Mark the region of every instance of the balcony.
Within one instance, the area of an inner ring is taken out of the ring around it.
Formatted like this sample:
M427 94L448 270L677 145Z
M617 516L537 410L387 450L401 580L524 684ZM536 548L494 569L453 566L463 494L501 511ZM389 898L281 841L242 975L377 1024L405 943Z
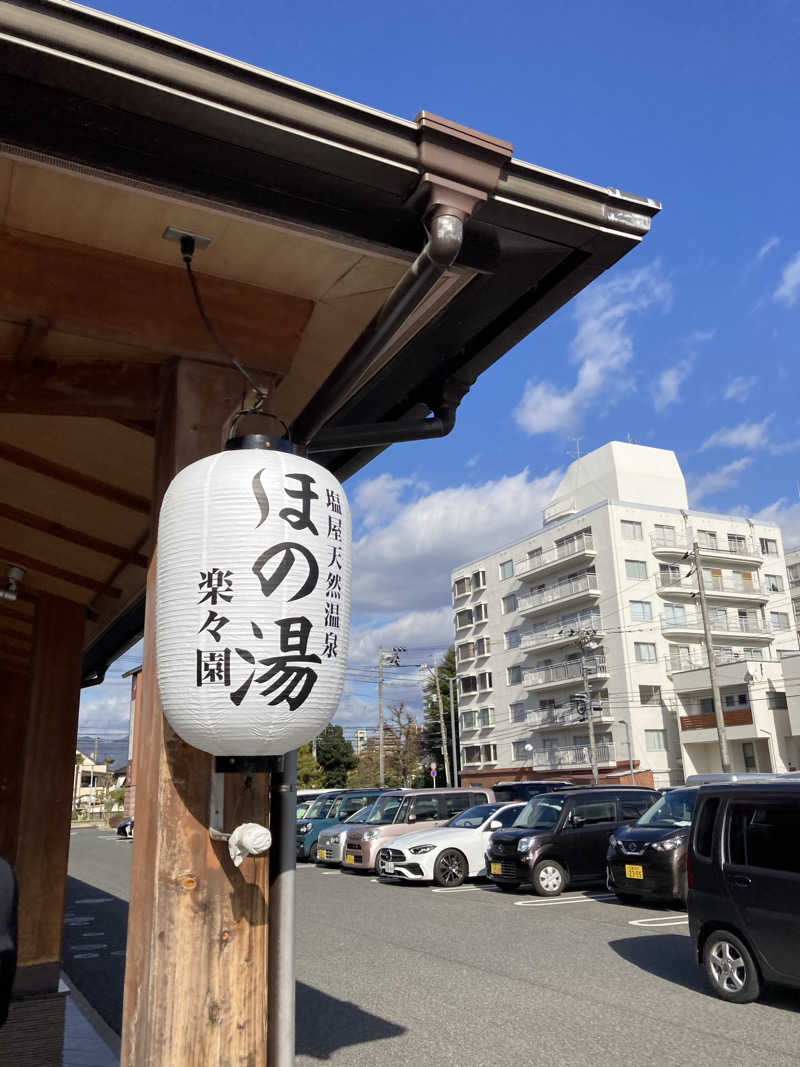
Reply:
M577 509L576 500L570 497L563 497L552 501L543 511L543 524L546 525L566 516L576 513Z
M562 708L560 709L552 709L534 714L529 719L529 726L531 730L541 731L569 727L578 727L585 726L586 720L580 718L574 710ZM614 722L614 712L603 702L602 707L593 709L591 717L594 724Z
M517 609L520 613L530 616L547 610L554 604L576 603L599 598L600 592L595 575L584 575L570 581L560 583L542 591L517 598Z
M769 644L774 640L771 626L761 620L726 619L711 618L710 623L712 638L729 639L731 634L746 636L748 644ZM684 618L674 618L661 617L661 631L667 639L678 640L695 637L702 637L704 633L702 618L698 611L685 612Z
M584 669L586 679L594 679L601 682L608 678L608 671L604 655L596 655L585 661L585 668L582 670L581 659L564 661L534 670L524 671L523 676L523 684L527 690L536 690L563 687L566 682L584 679Z
M729 542L716 545L707 543L698 545L701 559L708 562L719 562L725 564L740 563L758 568L763 564L763 557L761 551L750 538L744 538L742 542L733 543ZM650 537L653 554L659 558L676 559L685 555L693 546L683 537L669 537L664 535L654 534Z
M591 536L587 534L582 534L566 542L536 556L515 561L514 569L516 577L526 580L537 578L556 571L566 565L582 562L589 563L596 557L597 553Z
M553 748L535 749L531 754L531 764L534 770L566 768L585 768L591 766L590 751L589 746L578 746L567 748ZM611 744L595 745L594 752L597 766L616 765L617 758L615 745Z
M680 726L682 731L686 731L702 729L716 729L716 718L714 712L691 715L680 715ZM748 725L753 722L752 712L751 708L737 708L723 711L725 726L730 727Z
M717 601L728 600L767 604L770 595L762 590L758 582L753 580L738 580L733 577L712 577L704 579L705 591L707 599ZM661 596L697 596L698 590L696 574L688 577L666 573L656 574L656 587Z
M549 648L563 647L577 644L575 637L570 633L568 627L538 632L532 631L521 634L520 647L523 652L528 653ZM596 640L602 640L604 634L602 629L599 625L595 630Z

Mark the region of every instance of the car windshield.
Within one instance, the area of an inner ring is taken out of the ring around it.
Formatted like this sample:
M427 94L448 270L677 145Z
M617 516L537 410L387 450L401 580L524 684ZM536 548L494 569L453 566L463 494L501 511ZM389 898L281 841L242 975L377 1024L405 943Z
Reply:
M555 793L550 793L531 798L522 810L513 824L514 828L541 829L551 828L555 826L563 809L566 797Z
M494 812L498 810L501 806L500 804L492 804L488 805L481 805L473 807L457 815L446 824L448 827L467 828L477 828Z
M688 827L691 823L697 794L696 790L674 790L662 796L639 818L635 825L640 826L648 826L656 828Z
M337 796L323 796L316 799L307 810L305 814L305 819L320 819L327 818L330 810Z
M384 795L375 803L363 822L371 824L389 824L393 822L402 801L403 797L399 796Z
M368 813L369 813L373 805L367 805L356 812L344 820L345 823L352 823L364 821Z

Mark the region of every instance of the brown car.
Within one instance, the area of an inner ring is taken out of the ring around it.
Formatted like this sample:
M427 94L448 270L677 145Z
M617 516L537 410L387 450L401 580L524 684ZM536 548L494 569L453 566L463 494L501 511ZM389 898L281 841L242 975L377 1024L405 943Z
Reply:
M493 789L479 787L420 789L387 792L381 796L366 820L347 833L342 866L347 869L372 870L376 868L378 853L390 840L414 830L442 825L458 814L473 806L494 801Z

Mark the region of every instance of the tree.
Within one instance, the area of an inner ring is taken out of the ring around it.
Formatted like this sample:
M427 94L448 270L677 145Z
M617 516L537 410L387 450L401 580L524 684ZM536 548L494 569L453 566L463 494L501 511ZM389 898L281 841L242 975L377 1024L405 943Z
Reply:
M389 707L384 729L385 752L384 785L394 788L423 785L423 769L421 765L421 728L413 714L407 710L404 702L396 702ZM358 766L348 774L347 783L351 786L367 786L379 784L379 753L376 738L372 738L368 748L358 758Z
M423 689L424 722L421 746L423 759L425 766L425 785L433 785L428 764L432 761L437 761L439 770L437 781L444 785L444 762L442 748L442 736L439 713L439 706L432 672ZM452 755L452 741L450 737L450 693L449 678L456 675L455 650L454 644L447 651L438 667L439 688L442 698L442 704L448 741L448 752ZM458 716L456 713L456 750L459 746L459 729Z
M323 771L323 786L331 788L341 788L346 785L348 772L356 767L358 762L351 745L344 737L342 727L337 725L328 725L317 739L317 761Z
M298 749L298 788L321 788L323 784L323 771L316 759L314 758L311 744L307 743Z

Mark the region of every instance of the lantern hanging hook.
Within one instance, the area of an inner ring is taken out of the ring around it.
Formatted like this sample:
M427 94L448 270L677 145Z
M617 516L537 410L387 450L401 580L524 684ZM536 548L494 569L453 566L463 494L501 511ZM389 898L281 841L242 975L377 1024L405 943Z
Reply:
M290 430L286 422L274 413L268 412L263 410L263 405L266 394L261 394L251 406L243 408L236 412L231 422L228 434L228 441L236 437L236 428L241 417L246 416L259 416L274 420L280 424L284 431L285 436L288 441L292 440Z

